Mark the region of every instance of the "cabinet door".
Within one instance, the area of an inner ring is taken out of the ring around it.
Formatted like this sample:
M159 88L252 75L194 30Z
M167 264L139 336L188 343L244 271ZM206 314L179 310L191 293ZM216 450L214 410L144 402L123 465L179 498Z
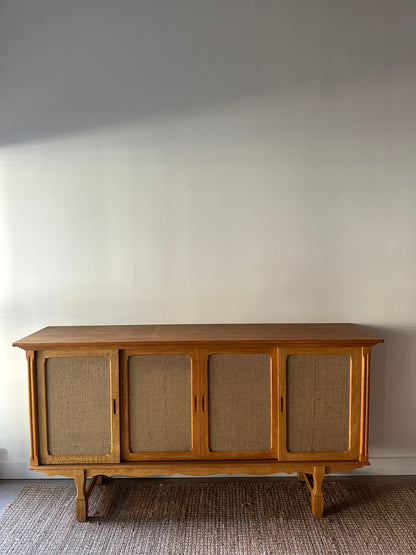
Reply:
M277 457L277 410L276 349L266 348L228 348L220 347L201 351L201 407L202 423L201 446L203 458L216 459L228 459L241 458L246 459L273 458Z
M118 351L69 350L55 351L38 351L36 358L38 419L39 431L39 452L41 464L68 463L87 463L120 462L118 398L119 394Z
M200 433L198 409L197 403L199 386L198 375L198 351L191 348L159 348L152 350L143 348L121 352L121 377L123 406L122 419L122 456L124 460L190 459L199 457L200 447Z
M280 395L279 460L311 460L322 459L333 460L352 459L359 459L360 438L361 370L361 348L304 348L279 348L279 389Z

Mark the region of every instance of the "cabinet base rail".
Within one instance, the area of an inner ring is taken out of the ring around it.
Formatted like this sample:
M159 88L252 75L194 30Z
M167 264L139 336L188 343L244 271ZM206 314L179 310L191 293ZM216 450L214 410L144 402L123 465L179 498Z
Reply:
M256 475L268 475L282 472L290 474L297 472L298 480L306 483L311 495L311 509L314 517L322 517L324 509L324 498L322 490L322 485L326 474L343 471L348 472L356 468L362 467L364 463L357 461L329 461L324 464L315 462L293 462L247 461L236 463L236 461L206 462L207 461L179 462L167 462L141 463L131 464L123 463L106 465L102 464L94 465L44 465L29 468L52 476L57 475L66 476L74 479L77 493L75 503L77 520L82 523L88 519L88 500L95 486L102 483L104 477L119 475L134 477L147 477L161 474L166 476L178 473L191 476L207 476L218 473Z

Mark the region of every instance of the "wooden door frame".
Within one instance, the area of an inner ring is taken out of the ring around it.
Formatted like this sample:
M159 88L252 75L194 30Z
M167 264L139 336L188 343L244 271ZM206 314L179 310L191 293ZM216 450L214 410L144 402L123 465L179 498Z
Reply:
M362 423L361 406L362 370L362 347L332 347L294 346L292 347L279 347L278 352L279 382L279 402L280 406L279 417L279 460L283 461L346 460L360 460L360 440ZM343 451L287 452L287 371L286 360L289 355L346 355L350 357L350 378L349 415L349 450Z
M183 345L177 346L173 345L171 346L143 346L120 350L120 400L122 408L121 415L121 460L130 461L171 460L196 459L200 459L200 422L199 399L200 395L199 390L200 386L199 381L199 349L192 345ZM191 360L191 396L189 409L191 413L191 451L166 451L158 452L154 451L138 452L132 452L130 448L130 410L129 395L128 362L129 357L138 355L188 355Z
M239 345L233 344L213 344L209 346L200 347L200 365L201 417L201 459L206 460L231 460L238 459L242 460L259 459L277 459L278 455L278 417L279 417L277 400L278 393L277 351L276 346L270 344L258 345L250 345L244 344ZM264 451L211 451L209 443L209 387L208 364L209 356L217 354L264 354L270 356L270 444L270 450Z
M41 464L70 464L93 463L120 463L120 427L119 394L119 358L117 349L110 349L72 348L64 349L37 351L35 355L35 367L37 376L34 380L37 387L37 418L39 441L39 457ZM110 372L109 411L111 426L111 450L109 454L98 454L88 453L80 455L69 454L65 455L50 455L48 448L47 403L46 362L49 358L97 358L97 357L109 359Z

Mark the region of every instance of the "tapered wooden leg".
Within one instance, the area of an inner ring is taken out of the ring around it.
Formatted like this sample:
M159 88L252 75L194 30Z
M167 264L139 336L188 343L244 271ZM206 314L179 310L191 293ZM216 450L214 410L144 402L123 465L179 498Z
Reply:
M86 475L85 470L76 470L74 473L74 478L77 491L76 504L76 511L77 519L80 523L86 521L88 514L88 498L86 486Z
M309 475L298 471L298 480L305 482L311 494L311 504L312 512L313 516L318 517L322 517L324 508L324 499L322 491L322 485L325 475L325 466L315 466L313 470L313 480L312 482Z
M312 513L314 517L322 517L324 508L324 499L322 491L322 485L325 475L325 467L321 466L315 466L313 474L313 488L311 492L311 499Z
M94 487L98 483L102 483L103 476L100 475L94 476L93 475L87 487L87 476L86 471L82 469L83 470L76 470L74 473L74 478L76 486L77 491L76 504L76 512L78 521L83 522L87 520L88 514L88 500Z

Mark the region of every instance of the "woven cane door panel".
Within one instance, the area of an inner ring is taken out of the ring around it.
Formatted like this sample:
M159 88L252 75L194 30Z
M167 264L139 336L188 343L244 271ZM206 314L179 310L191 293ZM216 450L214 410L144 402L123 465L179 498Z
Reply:
M45 362L45 373L47 420L47 442L49 455L103 455L111 453L111 415L110 384L110 360L105 357L62 357L58 358L47 358Z
M187 452L192 450L192 420L191 359L189 355L165 354L161 355L138 355L130 356L128 362L130 450L132 453L147 452Z
M269 451L271 446L271 359L269 354L227 354L211 354L208 359L209 420L209 451Z
M347 451L349 447L349 417L350 395L350 357L346 355L288 355L286 364L287 396L287 452Z

